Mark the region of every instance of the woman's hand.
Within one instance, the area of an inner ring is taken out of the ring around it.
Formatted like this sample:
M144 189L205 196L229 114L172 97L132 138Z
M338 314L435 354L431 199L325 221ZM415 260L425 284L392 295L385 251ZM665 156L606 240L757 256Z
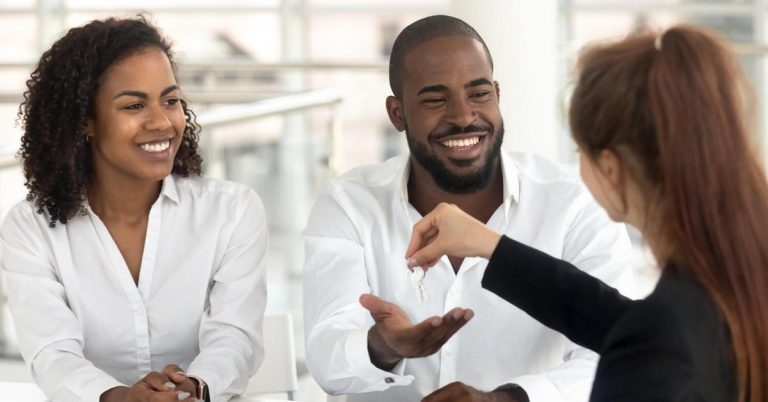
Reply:
M153 371L130 387L115 387L103 393L100 398L100 402L193 402L197 401L195 386L179 367L175 365L167 365L161 373Z
M409 268L420 266L426 269L434 266L443 255L459 257L468 257L477 256L489 259L501 236L490 229L484 224L464 212L454 204L440 203L436 208L414 225L411 239L406 254Z
M174 391L189 392L194 398L196 395L197 389L196 385L177 364L170 364L165 366L162 373L166 377L175 385ZM170 384L166 384L166 386L170 386Z

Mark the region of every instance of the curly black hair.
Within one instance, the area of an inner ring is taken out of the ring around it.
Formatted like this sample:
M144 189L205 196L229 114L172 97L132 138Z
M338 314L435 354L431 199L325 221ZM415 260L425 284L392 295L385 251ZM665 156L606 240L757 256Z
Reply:
M27 90L18 112L18 118L24 130L19 155L22 160L28 193L27 200L35 202L38 214L48 212L52 228L58 221L63 224L83 210L88 188L94 178L91 150L85 135L88 119L94 116L94 101L103 75L109 66L127 57L149 48L158 48L165 53L176 71L171 45L142 14L131 18L95 20L81 27L71 29L45 52L27 82ZM198 152L199 127L194 112L181 100L186 122L181 144L174 161L172 173L185 177L191 174L201 175L202 159Z

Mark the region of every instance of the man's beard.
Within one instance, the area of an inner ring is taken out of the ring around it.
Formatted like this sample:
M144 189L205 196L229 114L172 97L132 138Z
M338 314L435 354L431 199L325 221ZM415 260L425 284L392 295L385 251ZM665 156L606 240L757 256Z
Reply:
M443 162L430 152L425 145L415 140L410 134L407 125L405 129L407 141L412 158L430 174L437 185L444 191L455 194L467 194L476 192L487 187L491 180L499 159L504 133L504 127L502 122L489 149L485 155L485 164L477 170L464 175L454 174ZM465 132L469 133L483 130L475 126L470 126L463 128L457 127L443 135L453 135ZM473 161L452 161L456 167L466 166ZM488 139L489 135L482 140Z

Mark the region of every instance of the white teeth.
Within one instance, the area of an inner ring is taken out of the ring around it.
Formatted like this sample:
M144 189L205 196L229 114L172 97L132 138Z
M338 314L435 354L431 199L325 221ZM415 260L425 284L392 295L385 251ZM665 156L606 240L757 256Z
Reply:
M452 148L469 147L474 145L478 143L480 139L479 137L470 137L472 138L460 139L454 139L443 141L442 144L447 147Z
M166 140L166 141L159 143L153 143L141 144L140 147L143 150L147 152L154 153L160 152L164 151L168 149L170 145L170 140Z

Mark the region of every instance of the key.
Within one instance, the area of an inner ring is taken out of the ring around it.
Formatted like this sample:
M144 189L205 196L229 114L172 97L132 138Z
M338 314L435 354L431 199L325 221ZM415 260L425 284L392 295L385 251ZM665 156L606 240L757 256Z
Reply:
M427 299L427 294L426 287L424 283L425 271L420 267L416 267L412 269L409 277L411 285L412 285L417 295L417 300L419 305L423 304Z

